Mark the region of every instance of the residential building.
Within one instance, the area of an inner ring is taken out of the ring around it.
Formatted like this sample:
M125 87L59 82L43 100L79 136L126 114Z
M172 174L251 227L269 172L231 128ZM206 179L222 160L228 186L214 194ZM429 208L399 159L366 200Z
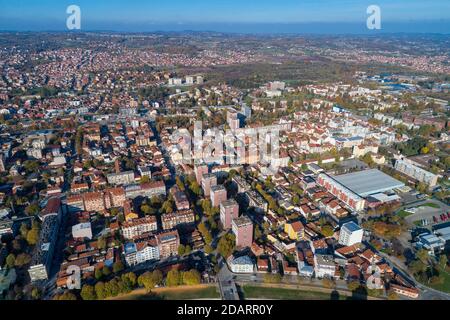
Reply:
M135 182L134 172L132 171L123 171L125 172L120 172L108 174L107 176L107 180L109 184L116 185L127 185L131 184Z
M238 248L251 247L253 240L253 224L251 220L246 216L242 216L232 220L232 231L236 238L236 247Z
M183 225L190 224L195 222L195 215L193 211L194 210L189 209L188 210L174 211L176 212L163 214L161 217L162 227L165 230L172 229L178 226Z
M180 244L180 242L179 235L177 230L173 230L171 231L167 231L157 234L156 237L159 251L161 260L162 259L167 258L171 256L178 255L178 248Z
M227 200L227 192L224 186L222 185L216 185L211 187L211 195L210 193L211 204L213 207L217 207L221 204L220 203Z
M285 223L284 228L284 230L288 235L291 240L295 240L298 241L304 238L304 228L303 224L299 221L295 221L293 222L289 222Z
M342 226L340 230L339 239L339 243L342 245L346 246L350 246L362 242L363 234L364 233L362 228L354 222L352 221L344 224Z
M405 159L398 159L395 163L395 169L404 174L420 182L425 183L428 187L432 188L437 184L438 176L419 167L413 164L411 160Z
M220 218L223 228L226 230L231 228L231 225L232 219L238 218L239 214L239 206L237 202L233 199L228 199L230 200L223 201L220 205Z
M315 276L318 278L333 278L335 277L336 269L336 265L334 261L333 256L331 255L316 254L315 256L314 254L314 266Z
M121 227L124 238L128 239L132 239L142 235L143 234L155 231L157 230L157 221L155 216L146 216L146 217L123 222L122 227Z
M215 174L213 173L207 173L209 174L204 174L201 181L201 184L205 198L210 196L210 191L212 186L216 186L217 184L217 178Z
M233 273L253 273L255 265L254 264L252 258L246 255L235 257L233 255L228 258L228 264L230 268Z

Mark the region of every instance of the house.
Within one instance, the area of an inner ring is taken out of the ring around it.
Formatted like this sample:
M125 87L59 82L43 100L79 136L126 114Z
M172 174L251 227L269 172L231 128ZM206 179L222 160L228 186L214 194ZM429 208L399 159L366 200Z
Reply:
M293 222L289 222L285 223L284 228L284 230L288 235L291 240L295 240L297 241L304 238L304 233L305 229L303 225L300 221L297 221Z
M257 271L260 272L268 272L269 270L269 260L265 258L262 258L258 257L257 260Z
M230 268L233 273L253 273L254 271L254 265L253 261L249 256L245 255L237 257L233 255L231 255L227 260L228 264Z

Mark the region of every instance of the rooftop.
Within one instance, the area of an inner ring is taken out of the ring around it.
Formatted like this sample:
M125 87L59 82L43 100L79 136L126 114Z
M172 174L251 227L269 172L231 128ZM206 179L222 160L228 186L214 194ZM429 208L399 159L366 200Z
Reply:
M341 184L359 195L363 197L376 193L378 193L394 189L403 187L405 184L376 169L367 170L356 172L335 176L332 177Z

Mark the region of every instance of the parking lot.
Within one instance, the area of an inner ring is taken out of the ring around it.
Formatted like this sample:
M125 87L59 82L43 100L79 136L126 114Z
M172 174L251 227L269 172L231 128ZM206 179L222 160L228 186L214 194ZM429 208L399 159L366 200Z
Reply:
M437 200L433 199L428 199L408 209L415 208L415 212L404 218L408 223L412 225L421 223L422 226L432 227L431 225L445 222L449 220L447 216L443 221L440 216L444 214L446 217L448 212L450 212L450 207L443 203ZM421 222L423 221L423 225Z

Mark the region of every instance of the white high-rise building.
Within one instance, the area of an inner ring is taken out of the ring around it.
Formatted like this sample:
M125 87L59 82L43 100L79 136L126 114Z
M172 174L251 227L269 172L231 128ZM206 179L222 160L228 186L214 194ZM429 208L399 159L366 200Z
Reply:
M354 222L352 221L346 223L342 225L340 232L339 239L339 243L345 246L350 246L354 244L359 243L362 241L363 235L363 229L358 225Z

